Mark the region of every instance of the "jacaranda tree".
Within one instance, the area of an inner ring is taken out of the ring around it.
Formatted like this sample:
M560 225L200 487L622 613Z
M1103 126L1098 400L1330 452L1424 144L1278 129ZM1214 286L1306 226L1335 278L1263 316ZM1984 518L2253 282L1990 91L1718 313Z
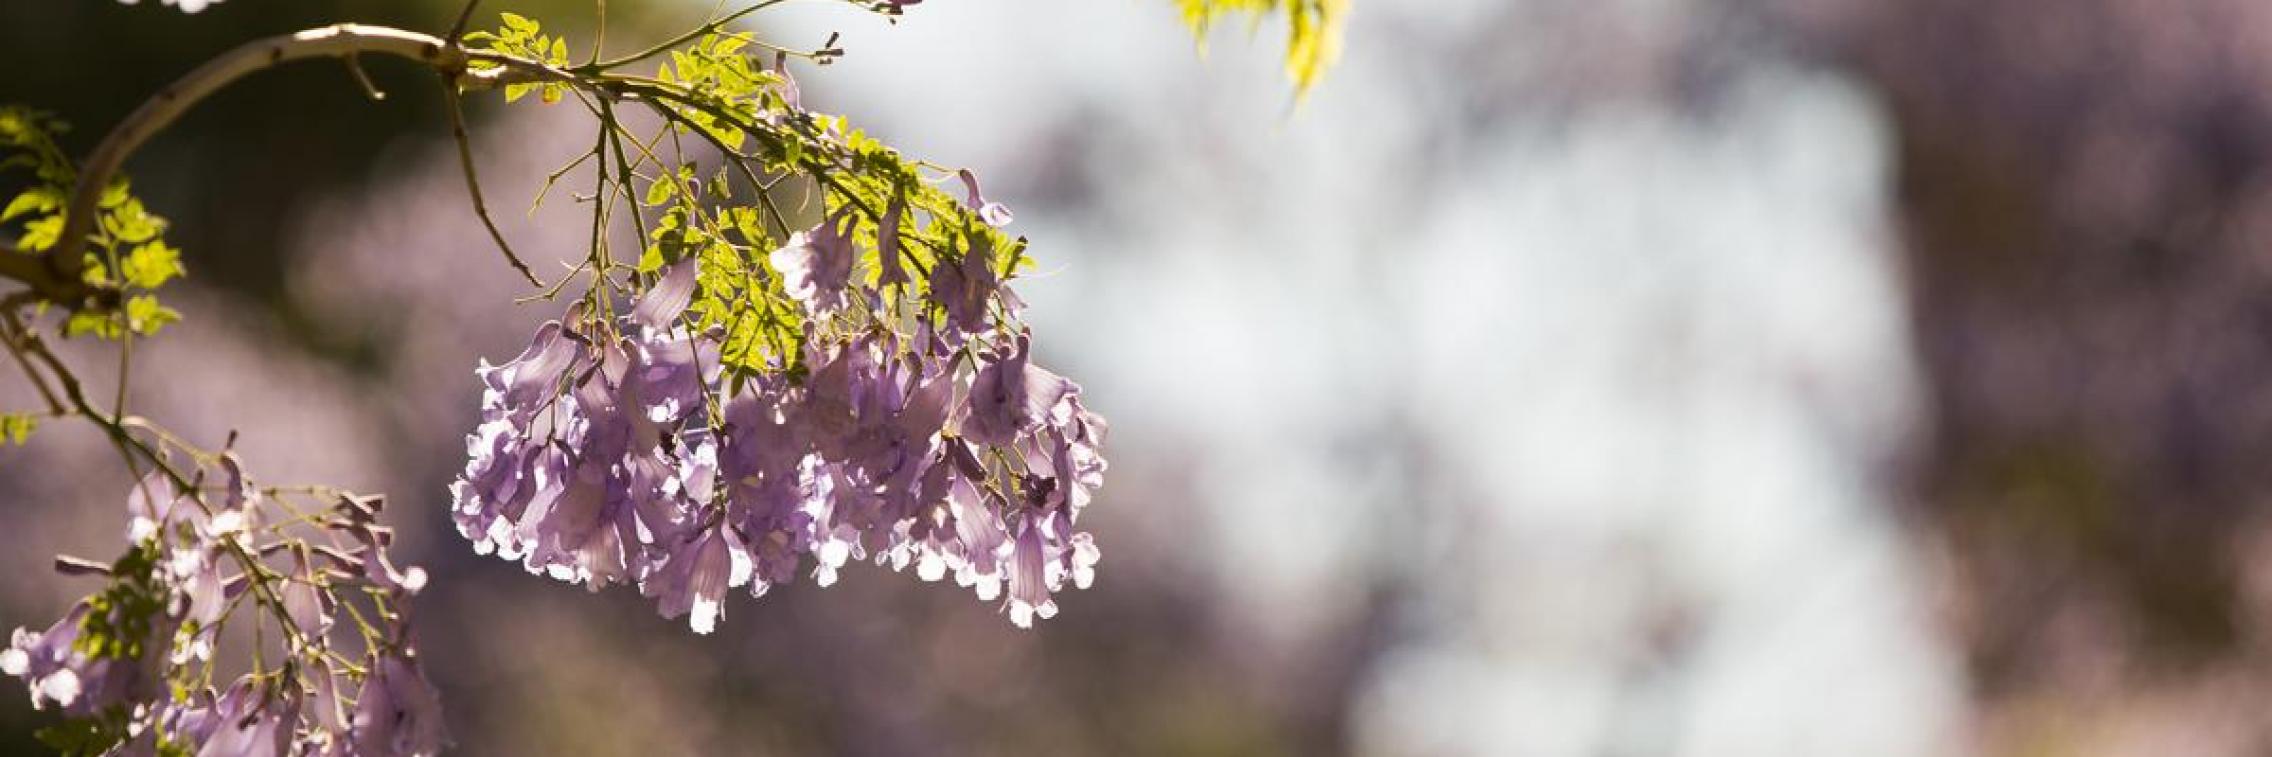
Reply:
M41 738L69 754L433 754L446 744L441 698L420 668L413 607L427 574L390 559L383 498L320 485L275 485L253 476L227 440L204 446L126 408L127 369L103 397L49 347L54 338L110 341L127 367L133 346L182 317L159 298L184 261L121 170L138 147L210 94L259 71L306 59L342 63L374 98L382 96L358 62L374 55L407 59L432 70L447 106L471 206L503 261L528 283L521 301L557 311L519 356L479 368L480 423L468 434L466 466L448 493L453 521L475 550L593 590L623 583L702 634L714 630L732 588L760 595L805 573L825 587L850 562L869 561L969 588L1021 628L1056 614L1055 591L1089 586L1100 551L1076 523L1103 479L1105 425L1074 382L1034 363L1013 282L1034 263L1005 206L986 197L975 174L907 157L841 118L803 108L791 64L828 64L842 49L780 46L734 28L783 0L762 0L635 51L606 56L510 12L494 30L468 31L475 2L441 35L347 23L244 43L156 92L78 161L58 147L59 117L20 105L0 106L0 172L22 189L0 209L0 275L18 286L0 296L0 342L45 407L0 415L0 439L27 444L43 421L78 420L98 426L129 469L123 554L108 563L59 556L58 573L108 580L44 630L18 629L0 657L0 670L28 683L32 707L59 707L69 718ZM590 246L579 265L548 280L523 262L488 215L459 99L489 94L585 108L598 124L585 149L550 179L590 166ZM1332 57L1342 0L1177 0L1195 31L1230 13L1289 18L1288 73L1304 92ZM216 638L232 624L250 636L249 659L218 659ZM899 16L917 0L853 0L871 12ZM609 231L629 225L644 246L611 245ZM218 0L164 0L189 13Z

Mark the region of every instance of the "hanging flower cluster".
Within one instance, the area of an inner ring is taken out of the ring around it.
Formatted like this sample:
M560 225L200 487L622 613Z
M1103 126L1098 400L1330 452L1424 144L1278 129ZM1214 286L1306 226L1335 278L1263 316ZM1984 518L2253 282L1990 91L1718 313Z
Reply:
M764 281L730 290L744 297L774 297L801 328L794 347L776 351L756 370L723 358L740 326L704 318L691 306L718 296L710 281L731 263L693 256L656 268L648 288L616 316L606 301L580 303L565 320L544 324L521 356L477 371L484 384L481 425L468 438L470 461L454 489L456 523L479 551L521 561L528 570L597 589L616 583L634 583L668 618L686 614L697 633L713 631L727 590L747 586L754 596L795 579L809 557L814 581L826 587L851 560L871 560L934 582L947 577L1004 607L1020 628L1056 613L1053 591L1090 584L1099 549L1074 526L1107 467L1099 451L1106 424L1085 408L1078 385L1030 362L1028 336L1015 320L1020 304L1002 280L988 234L967 233L963 254L902 255L899 238L907 210L895 203L878 218L871 255L861 256L862 220L847 204L737 273ZM979 198L971 183L971 218L1006 224L1009 211ZM929 264L923 287L905 271L908 262Z
M1102 479L1104 421L1087 410L1079 386L1031 363L1021 303L1006 284L1024 263L1024 240L1003 235L1011 211L982 197L975 176L911 160L838 117L806 111L783 49L742 34L705 33L594 66L605 70L663 56L654 75L606 80L587 104L601 123L590 157L597 180L592 254L578 268L593 284L561 320L543 325L520 357L476 371L483 384L481 422L468 437L468 463L453 489L455 523L477 550L591 589L633 584L668 617L688 616L697 633L714 630L727 590L746 586L756 596L807 571L824 587L852 560L873 561L935 581L951 576L989 602L998 600L1018 627L1055 614L1054 591L1088 585L1099 550L1074 524ZM498 32L468 35L468 43L507 54L542 50L565 61L565 47L529 19L508 15ZM634 203L631 221L648 243L635 264L611 258L607 233L616 205ZM801 187L818 223L794 230L774 199ZM637 104L662 121L653 136L638 134L612 114ZM842 53L831 41L797 56L823 65ZM708 144L710 157L687 157L686 143ZM509 83L512 94L555 83ZM939 188L959 178L964 197ZM771 66L750 51L773 51Z
M69 574L108 574L110 585L81 601L43 633L18 628L0 658L0 671L26 681L35 708L58 707L71 719L41 737L70 753L239 755L423 755L438 752L444 742L438 696L423 674L407 632L410 599L426 582L421 568L397 568L385 553L392 534L374 522L383 501L326 490L259 489L246 480L234 455L221 454L187 477L169 468L150 474L129 495L128 553L108 566L59 557L58 568ZM232 622L252 625L253 669L217 693L211 685L222 666L215 660L216 638ZM203 483L210 472L220 484Z

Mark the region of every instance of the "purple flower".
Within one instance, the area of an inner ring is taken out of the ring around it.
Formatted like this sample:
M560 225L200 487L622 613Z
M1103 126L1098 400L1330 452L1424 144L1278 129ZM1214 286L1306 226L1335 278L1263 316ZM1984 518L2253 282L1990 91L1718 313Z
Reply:
M1071 578L1076 588L1085 590L1091 586L1094 580L1094 567L1101 559L1101 552L1095 544L1091 534L1083 532L1074 534L1068 541L1068 548L1063 550L1058 568Z
M1057 610L1050 593L1057 587L1049 578L1047 567L1054 556L1043 538L1042 528L1030 517L1020 524L1018 534L1013 544L1010 559L1008 611L1012 623L1021 628L1030 628L1035 617L1046 619L1054 616Z
M298 638L305 644L324 637L332 626L335 601L328 591L315 585L316 577L303 552L293 552L292 557L294 570L288 574L279 592L287 614L297 628Z
M931 297L945 309L952 330L965 334L983 333L990 328L988 304L998 291L1006 294L992 268L992 243L986 235L969 236L971 246L958 261L940 260L934 263L930 275Z
M611 504L608 465L603 458L588 456L571 461L572 455L556 448L543 453L553 463L539 468L539 493L516 528L518 539L529 547L523 564L532 572L542 572L560 580L589 584L595 590L625 573L617 520L625 514Z
M181 498L171 481L160 472L152 471L130 491L127 502L129 519L125 538L130 543L137 543L156 537L171 517L174 506Z
M544 439L564 431L576 422L573 406L558 397L569 376L587 365L584 348L557 321L541 325L529 348L519 357L500 366L482 365L477 371L484 384L481 425L468 438L468 463L460 480L452 485L453 515L461 534L474 541L477 553L498 552L509 560L518 557L526 550L514 528L537 493L538 466L546 464Z
M1049 488L1040 505L1077 515L1087 505L1094 491L1102 486L1102 477L1108 466L1100 451L1107 428L1103 419L1088 411L1081 403L1079 386L1066 382L1067 388L1045 416L1043 427L1020 446L1033 474L1048 480Z
M986 201L981 194L976 176L967 169L959 172L959 176L966 186L967 192L967 203L983 222L995 227L1004 227L1013 222L1014 216L1008 208L1000 203Z
M721 370L719 342L713 338L701 338L674 324L692 301L696 283L697 260L690 258L666 268L655 286L642 296L632 312L631 321L639 328L639 336L630 344L628 373L623 388L630 405L639 409L647 421L669 427L690 418L695 411L705 407L708 388Z
M450 488L453 501L452 517L462 535L473 541L476 552L483 555L497 552L509 560L520 554L511 528L534 493L532 463L539 447L528 443L508 420L484 422L467 438L468 460L464 473Z
M836 312L845 305L845 293L857 255L851 238L853 225L858 221L850 206L845 206L810 231L792 234L787 244L771 253L768 260L783 277L786 292L806 306L807 311L816 315Z
M399 653L381 653L374 661L358 697L350 726L350 742L357 755L431 755L439 752L446 739L441 718L439 696L425 677L414 659Z
M877 235L877 257L879 269L878 290L895 285L906 285L909 281L901 262L902 247L900 226L906 210L905 198L895 196L887 206L878 224Z
M291 754L302 701L296 686L263 686L248 677L239 679L227 692L204 706L191 708L182 713L171 735L174 741L194 748L199 757L227 755L278 757Z
M520 356L500 366L490 366L484 361L476 372L485 384L483 407L485 420L510 417L516 425L524 425L539 411L548 406L564 377L584 363L578 343L566 335L561 323L554 321L541 325L531 344Z
M0 673L24 678L30 687L34 708L50 702L67 708L79 702L82 689L79 667L85 662L72 648L88 610L86 604L80 603L43 634L34 634L20 627L14 631L11 646L0 653Z
M672 533L687 517L676 465L664 448L679 449L677 420L667 417L686 405L704 403L705 382L690 360L676 367L653 365L640 369L627 351L613 346L601 349L598 370L588 372L554 411L559 417L553 441L534 454L525 484L532 491L507 540L514 550L527 549L523 562L528 569L595 589L635 579L649 568L649 548L658 535ZM645 385L653 394L681 393L660 410L642 404L638 387ZM677 371L696 372L691 379L671 377ZM674 312L649 310L656 317L676 317Z
M350 530L350 536L360 544L358 552L362 561L358 574L387 590L398 600L416 594L423 589L428 579L427 573L420 566L411 566L406 569L398 569L385 549L386 543L385 533L366 523L357 523Z
M805 505L816 498L816 488L805 474L806 441L781 413L782 390L771 382L763 382L752 396L737 397L726 409L726 427L718 462L721 479L726 484L728 525L738 531L753 563L752 594L761 596L771 585L794 581L798 555L811 551L814 520Z
M956 566L957 585L973 588L981 601L991 601L999 596L1004 578L1004 556L1009 548L1007 531L1000 518L999 503L982 494L965 478L957 478L949 494L956 535L961 547L960 565Z
M648 331L669 331L678 318L690 305L696 290L698 260L690 257L664 268L655 285L648 290L634 307L631 318L634 324Z
M640 419L662 427L642 429L656 438L641 441L657 441L674 426L691 418L707 408L708 388L721 367L718 348L714 341L665 336L641 340L634 344L633 365L624 389L631 406L641 411Z
M1013 352L980 369L972 381L969 398L961 426L962 435L980 443L1008 447L1041 423L1067 393L1079 391L1076 385L1049 371L1030 364L1028 359L1029 339L1022 335L1017 338Z
M76 716L98 713L115 706L149 701L162 690L161 670L174 629L173 623L163 617L149 618L147 638L129 640L139 647L139 654L130 658L91 654L76 647L92 608L83 600L44 633L35 634L21 628L15 629L10 647L0 651L0 673L21 677L27 682L35 709L51 703Z
M895 544L884 558L886 563L895 571L904 571L912 564L918 578L927 582L941 580L962 561L961 543L955 537L953 508L944 495L932 500L919 494L911 517L900 523ZM922 491L929 492L947 485L945 481L950 472L947 465L932 465L926 469Z
M128 500L129 521L126 536L130 544L156 538L171 549L202 549L215 540L240 538L255 525L251 505L258 496L245 481L240 463L233 453L224 453L219 459L226 479L222 487L223 495L218 501L208 501L203 508L181 493L164 471L153 471L129 491Z
M668 556L641 587L643 596L658 599L659 612L665 618L675 618L683 614L688 616L690 626L697 634L707 634L714 630L716 622L723 614L723 599L727 590L747 583L751 577L751 565L747 554L729 531L719 527L705 527L678 539L667 547Z

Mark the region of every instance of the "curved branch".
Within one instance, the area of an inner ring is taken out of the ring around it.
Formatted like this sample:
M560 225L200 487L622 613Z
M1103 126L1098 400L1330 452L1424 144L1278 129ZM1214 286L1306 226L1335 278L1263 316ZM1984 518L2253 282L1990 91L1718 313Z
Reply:
M80 254L94 228L98 200L125 159L150 137L167 127L196 103L246 75L292 61L314 58L335 58L358 53L388 54L444 67L463 68L464 54L431 35L386 28L342 24L254 41L240 46L202 65L153 95L109 132L81 166L62 231L54 248L47 253L47 267L61 281L75 281L85 259Z
M391 28L351 24L341 24L247 42L206 63L156 93L110 131L81 166L62 231L55 246L44 254L41 270L27 271L19 260L0 259L0 275L23 281L51 301L76 304L92 293L79 279L85 262L81 253L93 231L101 194L129 155L200 101L241 78L288 62L311 59L351 58L363 54L387 55L420 62L472 89L526 81L574 81L574 75L534 61L486 52L470 52L455 44L427 34ZM481 71L467 70L471 62L493 64Z

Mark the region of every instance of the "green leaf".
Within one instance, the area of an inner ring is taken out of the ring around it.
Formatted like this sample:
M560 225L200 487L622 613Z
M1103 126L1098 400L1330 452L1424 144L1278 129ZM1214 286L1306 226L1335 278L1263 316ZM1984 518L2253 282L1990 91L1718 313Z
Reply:
M1287 16L1288 40L1284 64L1288 76L1295 84L1297 96L1306 96L1338 56L1350 0L1175 0L1182 16L1204 51L1205 37L1215 21L1224 16L1237 14L1252 17L1258 24L1265 15L1283 13Z
M35 252L42 251L50 247L59 239L63 224L63 217L60 213L28 222L17 244L23 252Z
M156 539L149 539L136 544L111 565L112 582L100 592L85 599L88 611L80 622L79 634L72 640L72 649L92 659L142 660L149 653L161 653L171 638L158 638L156 621L163 616L171 594L155 577L159 559Z
M0 413L0 443L22 446L36 430L38 425L38 417L28 413Z
M731 181L725 167L721 166L707 186L707 190L711 197L725 199L732 197Z
M658 179L650 184L643 198L644 204L648 206L658 206L668 202L675 189L675 182L669 179Z
M106 233L123 242L131 244L150 240L163 230L165 222L163 218L149 213L139 199L129 197L115 207L106 209L102 217L102 225Z
M129 327L135 333L147 336L155 334L166 325L180 321L181 316L179 312L163 305L152 295L139 295L127 300L124 310Z
M115 178L105 189L99 199L99 207L107 209L117 207L126 202L131 197L128 178L122 176Z
M78 311L70 314L64 325L64 337L69 338L89 334L105 340L117 340L122 333L113 314L93 311Z
M4 209L0 211L0 221L6 221L31 212L49 212L61 210L68 198L59 188L44 186L28 189L11 200Z
M83 257L84 262L81 277L82 281L92 286L103 287L110 286L113 282L110 269L106 262L91 249Z
M185 272L180 262L180 251L159 240L139 245L132 250L121 263L121 272L128 284L145 289L157 289L169 280Z

